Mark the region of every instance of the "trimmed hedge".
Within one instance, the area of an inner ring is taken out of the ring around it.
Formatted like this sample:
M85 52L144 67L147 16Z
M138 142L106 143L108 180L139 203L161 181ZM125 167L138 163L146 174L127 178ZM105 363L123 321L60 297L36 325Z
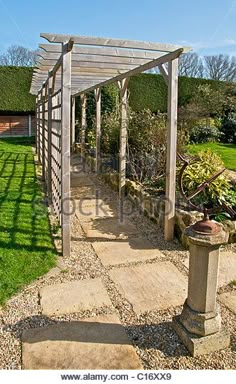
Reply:
M158 111L163 112L167 112L167 87L164 81L162 76L157 74L141 74L130 78L129 84L129 89L130 93L129 102L130 107L135 111L139 111L143 109L150 109L153 113ZM206 79L202 79L183 77L179 77L179 106L186 105L191 99L195 91L199 85L208 84L214 89L218 89L225 84L219 81L210 80Z
M118 86L114 83L107 86L103 87L102 86L101 97L101 114L112 112L115 109L118 98ZM87 126L92 128L93 122L95 118L96 109L96 105L94 93L93 91L92 91L87 94ZM79 126L81 122L81 102L80 97L76 97L76 119L78 120Z
M10 113L8 114L14 113L27 112L25 113L35 112L35 97L29 93L32 78L33 68L27 67L0 66L0 113Z
M35 96L30 95L29 91L32 78L33 68L26 67L0 66L0 113L35 112ZM153 112L166 112L167 108L167 87L161 75L155 74L141 74L130 78L129 85L129 105L135 111L139 111L145 109L149 109ZM226 83L211 80L179 77L179 106L183 106L190 101L197 87L201 84L209 84L213 89L217 89ZM118 90L114 84L103 89L102 96L102 112L112 110L115 106L118 94ZM94 116L95 103L93 95L89 95L88 102L89 109L88 114L89 119ZM77 117L81 117L79 112Z

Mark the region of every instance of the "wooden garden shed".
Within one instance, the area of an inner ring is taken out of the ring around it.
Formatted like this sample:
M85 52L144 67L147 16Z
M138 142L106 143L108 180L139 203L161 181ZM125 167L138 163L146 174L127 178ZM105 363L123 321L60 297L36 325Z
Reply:
M35 131L35 97L29 94L30 85L32 76L33 69L28 67L0 66L0 137L2 137L33 136Z
M86 94L94 90L96 102L96 169L99 173L100 161L101 113L101 90L103 86L116 82L119 86L120 106L120 140L119 163L119 196L121 201L123 197L126 177L126 159L127 127L128 123L127 112L128 101L127 92L128 81L130 77L158 66L168 88L167 158L166 179L166 206L164 231L166 240L173 240L174 228L175 203L176 155L178 87L178 58L183 53L188 52L191 48L159 43L123 40L106 38L41 33L41 37L45 38L50 44L39 44L42 51L39 56L33 75L30 92L37 96L36 107L37 153L43 169L43 176L46 182L49 200L53 207L62 228L62 241L63 255L70 255L70 218L68 213L70 209L70 163L71 145L74 140L74 98L80 95L82 108L82 122L81 139L82 155L85 144L86 118Z

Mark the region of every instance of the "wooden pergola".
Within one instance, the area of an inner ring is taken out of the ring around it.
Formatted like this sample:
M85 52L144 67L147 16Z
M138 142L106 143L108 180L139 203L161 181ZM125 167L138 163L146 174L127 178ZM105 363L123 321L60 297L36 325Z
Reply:
M81 135L81 142L82 154L85 147L86 117L86 94L94 90L96 102L96 169L98 173L100 166L101 110L101 90L103 86L117 82L119 87L121 124L120 129L119 174L119 196L121 201L123 197L126 177L127 115L127 107L128 103L127 92L128 82L130 77L159 66L158 67L168 87L167 161L166 170L166 206L164 232L166 240L172 240L174 232L175 199L176 159L177 125L178 84L178 59L181 54L188 52L191 48L159 43L123 40L104 38L42 33L40 36L46 39L50 44L40 44L41 51L34 70L30 92L36 95L36 144L39 161L42 165L43 178L46 183L49 201L62 227L62 249L63 255L70 255L70 159L71 147L75 139L75 97L80 95L82 108Z

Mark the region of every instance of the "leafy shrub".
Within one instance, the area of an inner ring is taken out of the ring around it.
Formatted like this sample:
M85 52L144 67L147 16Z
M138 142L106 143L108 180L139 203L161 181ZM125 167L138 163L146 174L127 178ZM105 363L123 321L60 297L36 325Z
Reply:
M229 205L236 211L236 186L232 186L230 190L229 190L227 195L226 198L226 203Z
M105 118L104 115L108 114L115 110L117 102L117 98L118 94L117 87L115 84L111 84L102 88L101 95L101 109L102 119ZM87 128L86 131L86 142L90 143L90 136L95 135L95 126L96 104L95 98L93 90L87 94L86 117ZM76 113L76 122L77 120L76 129L76 140L80 142L81 126L81 101L80 97L75 97L76 107L75 106ZM90 134L91 130L93 132Z
M218 127L214 126L194 126L194 127L190 129L190 134L189 139L190 143L197 143L214 142L219 141L219 140L221 137L221 133Z
M144 110L140 112L130 112L128 135L128 176L141 183L155 185L163 184L162 180L165 175L166 167L167 145L167 130L166 128L167 118L166 114L159 113L154 114L149 110ZM185 139L181 132L178 133L178 146L180 150L181 145Z
M183 175L183 186L188 196L189 195L196 190L199 185L200 185L208 179L215 173L221 169L224 168L224 164L219 156L214 153L209 149L206 151L201 151L198 155L199 159L195 162L187 167ZM231 188L230 184L228 180L224 174L222 174L211 183L201 192L195 197L191 201L197 205L204 207L210 208L221 203L227 201L227 197Z
M106 154L112 154L112 156L116 156L119 152L120 132L120 119L119 114L115 111L113 111L109 113L105 112L102 118L101 128L102 132L101 143L101 151Z
M222 125L221 130L223 134L222 142L223 140L223 142L236 144L236 112L232 112L227 115L229 116L225 116L222 121Z
M128 158L129 166L128 168L129 176L134 179L140 182L144 182L146 180L155 180L161 178L165 174L166 151L166 143L167 139L166 134L166 114L154 114L149 110L144 110L140 112L130 112L128 134L129 135L128 142L129 146L128 151Z

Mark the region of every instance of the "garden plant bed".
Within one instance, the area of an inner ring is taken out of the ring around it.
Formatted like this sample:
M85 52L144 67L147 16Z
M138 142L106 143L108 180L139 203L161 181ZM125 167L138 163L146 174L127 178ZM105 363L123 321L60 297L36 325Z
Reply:
M126 190L127 196L140 210L140 211L152 221L158 225L158 227L163 228L164 222L164 206L165 202L164 195L155 196L155 194L150 194L140 185L128 179L126 181ZM197 211L192 211L187 208L183 208L183 202L181 198L180 203L180 208L176 208L176 214L175 233L183 246L188 248L188 244L184 232L188 226L203 218L203 214ZM222 224L225 230L229 235L228 244L236 242L236 220L225 220ZM101 175L101 178L110 185L113 189L118 190L118 174L114 172L106 173ZM130 208L128 206L127 211L129 212ZM178 204L178 197L177 199L177 206Z
M43 203L43 195L37 178L32 147L30 140L26 138L19 139L0 139L0 221L1 225L0 238L0 304L2 304L22 287L48 271L54 265L56 252L52 240L48 218L47 208Z

